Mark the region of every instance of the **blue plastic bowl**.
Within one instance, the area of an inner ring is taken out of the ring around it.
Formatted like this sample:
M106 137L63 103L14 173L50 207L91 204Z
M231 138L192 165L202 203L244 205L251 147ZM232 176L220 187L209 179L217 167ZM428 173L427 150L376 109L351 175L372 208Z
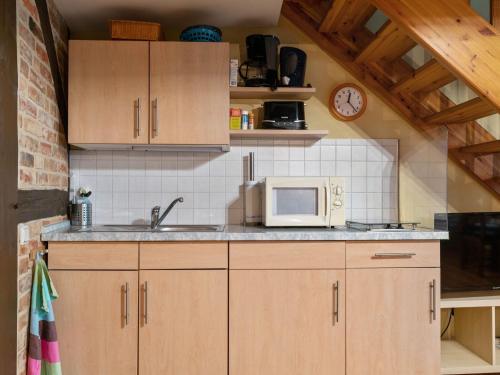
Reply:
M221 42L222 38L222 33L220 29L214 26L206 25L194 25L196 26L191 26L182 31L180 38L181 41L202 42Z

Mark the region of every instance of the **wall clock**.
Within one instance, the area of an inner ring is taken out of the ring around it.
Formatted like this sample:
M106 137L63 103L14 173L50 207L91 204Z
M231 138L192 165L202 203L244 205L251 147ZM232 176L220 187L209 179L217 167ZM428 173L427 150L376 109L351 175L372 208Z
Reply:
M344 83L334 88L330 96L329 103L329 109L331 114L336 118L343 121L352 121L360 117L365 112L367 105L367 97L363 89L357 85L352 83Z

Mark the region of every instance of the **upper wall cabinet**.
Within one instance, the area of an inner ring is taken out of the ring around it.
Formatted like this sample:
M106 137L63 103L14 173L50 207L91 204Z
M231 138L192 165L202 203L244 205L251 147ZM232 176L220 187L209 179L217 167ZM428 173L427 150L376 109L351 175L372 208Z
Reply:
M229 45L224 43L142 42L113 41L71 41L69 53L69 143L86 148L92 148L101 145L143 145L153 145L200 146L224 146L229 144L229 94L228 77Z
M148 144L149 63L149 42L122 41L118 42L110 41L70 41L69 48L69 98L68 109L69 133L68 138L70 144Z
M150 75L151 89L150 93L151 107L151 144L196 145L223 145L229 143L229 93L228 76L229 44L222 43L152 42L150 46Z

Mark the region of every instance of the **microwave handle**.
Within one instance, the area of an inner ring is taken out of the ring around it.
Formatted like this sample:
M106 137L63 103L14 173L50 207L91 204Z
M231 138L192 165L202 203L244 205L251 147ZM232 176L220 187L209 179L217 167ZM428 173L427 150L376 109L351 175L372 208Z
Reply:
M325 191L326 198L325 201L325 217L329 217L329 209L331 205L331 195L330 186L328 185L324 187ZM330 221L329 219L328 221Z

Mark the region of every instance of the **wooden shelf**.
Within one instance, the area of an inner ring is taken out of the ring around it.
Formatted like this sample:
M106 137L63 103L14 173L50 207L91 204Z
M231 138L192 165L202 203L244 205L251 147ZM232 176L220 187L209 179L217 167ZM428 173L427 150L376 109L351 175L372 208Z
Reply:
M257 129L253 130L230 130L230 137L235 139L244 138L276 138L291 139L289 138L298 139L321 139L329 134L328 130L286 130L264 129Z
M474 374L495 373L500 372L500 366L493 366L469 350L459 343L453 340L443 340L441 343L441 353L442 363L441 374Z
M441 308L455 308L478 307L489 307L500 306L500 295L493 295L489 296L466 296L446 297L441 299Z
M279 88L273 92L270 88L264 87L230 87L230 95L231 99L276 99L299 100L309 100L316 91L316 89L307 87L301 88L293 87L287 87Z

